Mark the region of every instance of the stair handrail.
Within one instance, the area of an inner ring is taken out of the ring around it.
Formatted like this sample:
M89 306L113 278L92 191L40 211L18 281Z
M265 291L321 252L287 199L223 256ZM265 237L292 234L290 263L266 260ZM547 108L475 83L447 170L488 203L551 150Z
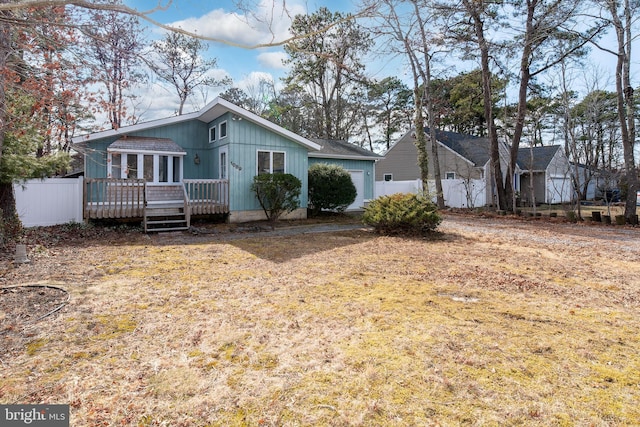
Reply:
M182 189L183 188L184 211L186 222L187 228L190 228L191 206L190 203L190 198L187 189L187 183L183 181Z

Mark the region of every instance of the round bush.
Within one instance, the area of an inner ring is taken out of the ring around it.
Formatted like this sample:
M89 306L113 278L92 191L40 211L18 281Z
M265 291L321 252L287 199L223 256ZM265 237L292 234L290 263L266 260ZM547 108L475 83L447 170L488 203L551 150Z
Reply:
M339 165L334 165L319 163L310 166L308 172L309 206L312 214L317 215L322 210L328 210L341 212L354 202L357 195L357 191L348 171Z
M441 221L441 218L437 211L437 206L428 198L420 194L405 194L399 193L392 195L379 197L371 202L365 209L363 216L363 222L368 225L373 226L377 232L384 234L404 234L423 235L431 231L435 230Z

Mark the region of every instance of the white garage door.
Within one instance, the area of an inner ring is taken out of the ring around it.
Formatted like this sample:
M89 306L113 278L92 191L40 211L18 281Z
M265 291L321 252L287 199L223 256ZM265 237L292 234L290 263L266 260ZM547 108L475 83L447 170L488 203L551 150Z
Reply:
M362 209L364 205L364 171L349 171L352 181L356 188L357 192L356 198L353 204L352 203L346 210L355 210Z

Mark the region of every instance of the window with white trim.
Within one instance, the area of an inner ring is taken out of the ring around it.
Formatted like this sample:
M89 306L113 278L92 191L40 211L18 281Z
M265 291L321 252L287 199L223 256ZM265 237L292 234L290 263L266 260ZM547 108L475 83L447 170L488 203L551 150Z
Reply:
M227 137L227 123L226 121L219 123L219 139L222 139Z
M144 179L149 183L178 183L182 181L182 170L183 156L158 154L152 153L129 153L109 152L107 158L108 163L107 170L107 175L109 178L124 179Z
M215 126L211 126L213 127L209 128L209 142L211 143L216 141L216 131L217 127Z
M383 177L383 180L388 182L389 181L393 181L393 174L389 173L385 173Z
M446 178L444 179L456 179L456 175L455 172L446 172Z
M228 178L227 173L227 151L225 150L221 150L219 154L219 179L226 179Z
M285 173L285 152L269 151L258 151L257 156L257 175L268 173Z

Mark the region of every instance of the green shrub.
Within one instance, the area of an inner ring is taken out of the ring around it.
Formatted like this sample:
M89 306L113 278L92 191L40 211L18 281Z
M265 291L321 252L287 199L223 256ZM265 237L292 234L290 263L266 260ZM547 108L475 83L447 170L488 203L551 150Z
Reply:
M309 205L312 215L318 215L322 209L342 212L355 201L357 195L357 191L355 186L348 171L339 165L334 165L318 163L310 166L308 172L309 184Z
M372 201L365 209L363 216L363 222L374 227L379 233L388 234L401 234L422 235L428 232L435 230L441 221L441 218L437 211L437 206L427 197L421 194L396 194L380 197Z
M291 174L275 173L273 174L263 174L255 176L251 188L255 193L260 205L263 209L267 218L271 222L275 222L282 214L291 212L297 209L300 205L299 197L301 192L302 183L298 178Z

